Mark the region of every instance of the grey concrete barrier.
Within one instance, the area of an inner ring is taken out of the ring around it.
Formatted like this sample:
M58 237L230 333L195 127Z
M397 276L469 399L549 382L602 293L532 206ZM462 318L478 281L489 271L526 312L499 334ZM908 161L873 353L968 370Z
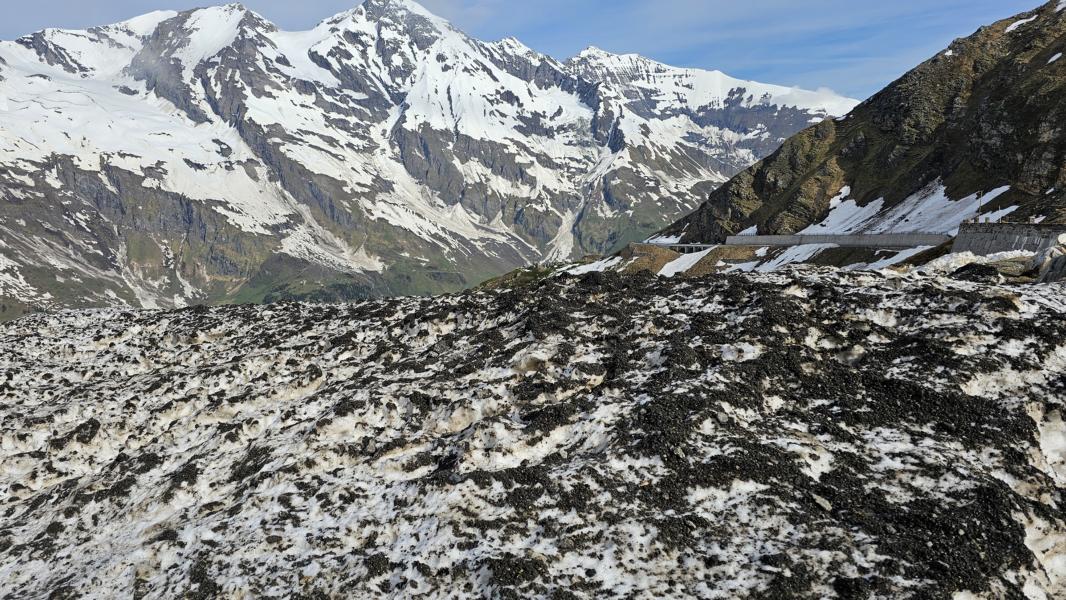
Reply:
M952 247L952 253L969 252L978 255L985 255L1009 251L1025 251L1038 253L1053 246L1066 244L1066 225L1061 224L985 223L963 223Z
M940 234L907 233L903 234L874 234L834 235L830 234L758 235L731 236L727 238L726 245L764 246L792 246L814 244L831 244L842 247L885 248L912 248L920 246L938 246L952 240L951 236Z

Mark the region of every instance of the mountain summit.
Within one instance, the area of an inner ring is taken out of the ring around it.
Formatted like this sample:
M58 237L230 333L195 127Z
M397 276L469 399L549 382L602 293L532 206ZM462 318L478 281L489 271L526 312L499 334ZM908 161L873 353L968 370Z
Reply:
M469 37L413 1L369 0L304 32L285 32L237 3L185 12L159 11L117 24L80 31L50 29L0 44L0 296L7 315L33 307L118 305L167 307L202 302L311 298L332 299L456 290L520 265L617 249L695 208L717 184L772 150L790 134L856 104L840 97L730 79L720 73L671 68L636 56L586 55L564 63L536 52L512 38L488 43Z

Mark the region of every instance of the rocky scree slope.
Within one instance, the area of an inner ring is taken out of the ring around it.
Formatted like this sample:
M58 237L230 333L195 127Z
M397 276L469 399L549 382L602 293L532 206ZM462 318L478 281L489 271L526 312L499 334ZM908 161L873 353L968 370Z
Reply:
M1062 511L1066 481L1066 318L1061 286L997 286L944 278L792 269L779 272L678 281L597 273L553 278L519 289L331 305L286 304L137 312L114 309L32 316L0 326L0 589L5 597L309 597L346 596L599 598L603 597L726 598L1051 598L1066 595L1066 527Z
M1037 9L983 28L917 67L841 119L829 119L790 138L780 149L717 189L697 211L667 228L664 234L690 242L716 243L745 230L767 234L828 233L955 232L962 220L980 214L990 218L1024 221L1066 222L1066 61L1060 60L1066 49L1066 4L1054 0Z
M856 102L833 95L736 80L717 72L677 69L635 56L615 56L593 48L565 64L510 39L490 43L473 39L410 0L369 0L304 32L285 32L238 4L181 12L160 11L118 24L79 31L49 29L0 45L0 314L40 307L123 305L164 308L204 302L268 300L282 298L339 299L459 290L520 265L611 251L694 209L710 189L814 121L846 113Z

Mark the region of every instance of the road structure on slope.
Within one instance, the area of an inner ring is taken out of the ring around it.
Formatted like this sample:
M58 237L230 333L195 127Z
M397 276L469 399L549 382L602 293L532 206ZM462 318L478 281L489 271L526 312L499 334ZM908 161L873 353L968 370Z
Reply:
M682 254L699 252L722 245L731 246L785 247L819 244L833 245L843 248L900 249L928 246L936 247L952 241L952 252L972 252L976 254L986 254L1014 250L1038 252L1063 243L1063 238L1066 234L1066 225L1033 223L991 222L972 218L961 225L956 235L920 232L869 234L815 234L803 233L787 235L761 235L746 232L741 234L727 237L724 244L678 243L672 238L654 238L645 242L652 245L664 247Z
M922 246L938 246L953 240L951 236L941 234L921 233L909 233L905 234L872 234L858 235L836 234L814 235L805 234L787 235L741 235L728 237L724 245L733 246L787 247L817 244L831 244L840 247L872 248L885 249L910 248ZM647 243L664 247L683 254L703 251L723 244L696 244L666 243L653 241Z

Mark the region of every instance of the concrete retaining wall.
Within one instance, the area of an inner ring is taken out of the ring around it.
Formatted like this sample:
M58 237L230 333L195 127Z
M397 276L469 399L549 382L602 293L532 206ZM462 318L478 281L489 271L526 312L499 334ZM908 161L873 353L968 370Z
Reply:
M1060 224L1048 225L1009 223L965 223L961 227L952 248L952 253L969 252L978 255L985 255L1016 250L1039 252L1056 245L1066 244L1066 225Z
M841 247L883 248L912 248L920 246L938 246L951 240L951 236L934 234L881 234L859 235L815 235L802 234L798 235L759 235L731 236L727 238L726 245L775 246L793 246L809 244L834 244Z

